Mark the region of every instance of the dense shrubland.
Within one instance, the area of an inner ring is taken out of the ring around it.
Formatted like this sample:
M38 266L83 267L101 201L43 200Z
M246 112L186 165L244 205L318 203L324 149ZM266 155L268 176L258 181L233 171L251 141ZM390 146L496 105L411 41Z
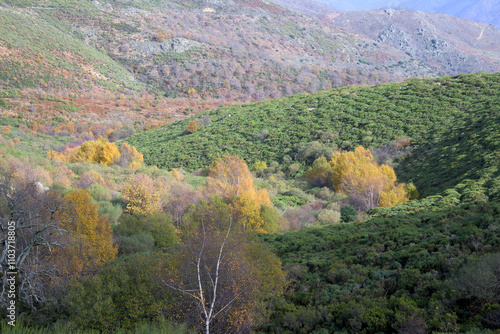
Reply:
M498 329L499 229L499 144L497 98L498 75L481 74L431 80L409 81L404 84L344 89L249 105L227 107L196 117L197 131L187 131L189 120L152 130L124 141L114 141L129 136L131 128L85 127L66 137L57 133L43 134L28 121L2 118L0 149L0 224L14 218L13 203L35 213L48 209L55 215L38 215L37 224L49 223L55 233L40 235L45 238L17 267L20 276L19 327L29 326L31 332L147 332L176 331L180 333L201 331L208 325L214 331L293 333L361 332L372 333L478 332ZM46 159L50 150L60 154L73 151L75 159ZM92 136L77 143L76 137L93 129ZM143 153L146 164L131 166ZM23 244L34 240L31 233L24 233ZM151 139L157 137L169 145L161 146ZM64 131L73 132L71 124L64 123ZM155 160L170 170L152 166ZM218 297L214 299L214 287L218 284ZM2 332L16 332L2 326ZM204 147L206 156L198 157Z

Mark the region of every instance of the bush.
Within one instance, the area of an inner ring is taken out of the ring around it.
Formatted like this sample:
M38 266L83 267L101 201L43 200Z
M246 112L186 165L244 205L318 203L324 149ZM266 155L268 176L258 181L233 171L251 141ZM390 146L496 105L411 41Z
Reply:
M123 211L122 207L119 204L115 205L107 201L102 201L97 204L99 205L98 210L99 215L105 215L107 218L113 225L117 223Z
M341 216L341 220L346 223L355 221L357 217L357 213L353 206L343 206L340 212Z
M87 190L95 201L99 202L101 201L105 201L109 202L112 198L111 191L110 189L100 184L96 183L88 187Z
M141 252L148 252L153 251L154 247L154 238L150 234L146 233L140 233L129 236L120 236L118 239L119 255L128 255Z
M124 329L132 333L135 328L146 321L154 320L172 309L173 300L171 291L167 289L157 275L158 271L152 269L169 266L165 256L161 254L138 254L120 258L101 269L95 276L82 279L71 284L67 298L72 323L77 327L89 330L95 330L101 333L115 333L119 329Z
M177 231L173 225L173 220L170 214L155 212L157 213L150 213L145 215L139 214L125 214L120 217L119 224L114 231L121 235L131 236L135 234L144 233L148 234L153 237L155 248L167 248L179 243L179 239L177 235Z
M337 211L329 210L325 209L327 210L321 210L318 216L318 219L322 225L326 225L333 224L340 222L341 218L341 213Z

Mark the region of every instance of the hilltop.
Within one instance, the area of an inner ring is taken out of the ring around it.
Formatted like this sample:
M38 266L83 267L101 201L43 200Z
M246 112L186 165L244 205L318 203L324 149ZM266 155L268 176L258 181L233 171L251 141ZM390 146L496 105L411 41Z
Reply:
M328 5L332 8L338 10L374 10L390 8L403 8L422 11L442 13L464 18L470 20L489 24L493 24L500 28L500 3L496 0L477 0L473 1L463 0L452 0L426 1L411 0L389 1L385 0L363 1L348 1L350 2L335 0L317 0L320 2ZM302 6L307 8L311 6L314 8L318 6L313 1L305 0L298 1Z

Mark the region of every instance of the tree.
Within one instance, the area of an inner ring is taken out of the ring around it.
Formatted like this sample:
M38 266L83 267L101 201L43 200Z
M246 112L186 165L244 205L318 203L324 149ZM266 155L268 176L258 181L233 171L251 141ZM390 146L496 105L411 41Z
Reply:
M28 173L25 179L16 178L10 172L0 179L0 241L2 248L0 255L0 262L2 273L11 272L17 272L18 292L17 298L31 306L37 303L43 303L49 296L47 285L54 281L58 274L58 270L49 261L55 249L65 247L64 237L69 233L64 226L69 217L61 217L56 213L68 207L55 191L46 191L34 177L35 173ZM3 287L0 293L0 304L4 305L7 301L6 278L5 274L2 278Z
M109 221L104 217L98 215L98 209L97 204L94 204L91 195L85 190L79 189L68 192L64 197L68 205L67 208L58 212L58 216L64 219L63 227L69 232L67 243L69 245L63 250L57 250L55 258L64 277L76 277L83 273L92 271L109 261L115 259L117 252L117 247L113 245L112 238L112 230Z
M119 161L120 157L120 152L116 146L116 145L103 138L100 138L94 141L88 141L82 144L79 148L74 159L71 160L71 162L82 162L99 163L104 165L109 166Z
M145 213L158 211L160 203L160 193L152 179L147 174L138 174L124 186L123 197L127 202L126 212L133 213Z
M355 209L351 206L345 206L341 208L340 212L341 216L341 220L346 223L355 221L357 216L357 213Z
M207 192L211 194L216 194L229 201L234 209L237 219L245 226L259 233L272 233L277 231L278 227L274 226L270 231L264 228L266 224L261 213L261 206L273 207L266 189L257 190L252 175L243 159L235 156L224 156L226 157L216 159L212 164L209 174L209 179L207 185Z
M166 267L171 260L164 253L152 253L150 254L135 254L112 262L102 268L94 277L83 277L72 283L69 287L69 291L66 301L68 302L71 315L70 321L78 327L86 330L91 329L106 333L115 332L119 327L129 331L135 329L140 322L150 321L170 311L175 301L170 290L166 289L161 281L157 279L159 271Z
M191 134L198 131L198 126L195 120L193 119L191 119L186 129L186 133L189 134Z
M184 316L186 321L205 333L216 332L249 332L258 320L257 316L264 300L275 298L283 293L285 281L280 262L264 245L250 242L243 226L237 223L233 208L222 199L214 195L208 200L202 200L190 207L184 218L184 239L187 247L183 247L175 257L180 260L179 267L162 278L166 286L179 294L182 306L178 310L178 316Z
M129 237L140 234L145 234L152 237L153 245L158 249L165 249L179 243L180 241L177 230L174 226L172 216L168 213L152 212L154 213L141 214L123 215L120 217L119 224L116 226L115 231L120 237L125 236Z
M369 150L359 146L352 152L341 152L333 154L330 164L332 168L330 174L329 180L337 192L350 196L352 201L360 208L365 210L376 206L391 206L408 201L408 192L405 184L398 184L394 170L390 167L386 165L378 166Z
M140 152L138 152L136 148L124 142L120 146L119 150L121 155L119 165L123 167L127 167L133 169L137 169L141 167L141 163L145 160L143 156Z
M319 187L323 187L329 185L329 180L331 179L332 167L324 156L321 156L314 161L312 167L308 169L304 175L308 180Z

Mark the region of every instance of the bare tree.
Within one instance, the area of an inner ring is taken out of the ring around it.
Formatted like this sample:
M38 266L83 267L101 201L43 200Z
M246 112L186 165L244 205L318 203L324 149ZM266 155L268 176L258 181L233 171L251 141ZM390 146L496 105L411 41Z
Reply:
M51 191L46 191L40 183L31 181L24 183L15 182L12 177L7 177L0 181L0 242L2 246L0 253L0 264L4 273L8 271L17 271L19 286L19 293L17 297L31 305L37 302L43 302L46 298L43 283L56 277L57 270L50 266L49 262L45 261L50 255L55 247L63 247L62 237L67 231L60 225L65 222L59 219L57 213L66 206L59 195ZM2 277L2 290L0 296L0 304L4 304L7 300L6 289L6 277Z

